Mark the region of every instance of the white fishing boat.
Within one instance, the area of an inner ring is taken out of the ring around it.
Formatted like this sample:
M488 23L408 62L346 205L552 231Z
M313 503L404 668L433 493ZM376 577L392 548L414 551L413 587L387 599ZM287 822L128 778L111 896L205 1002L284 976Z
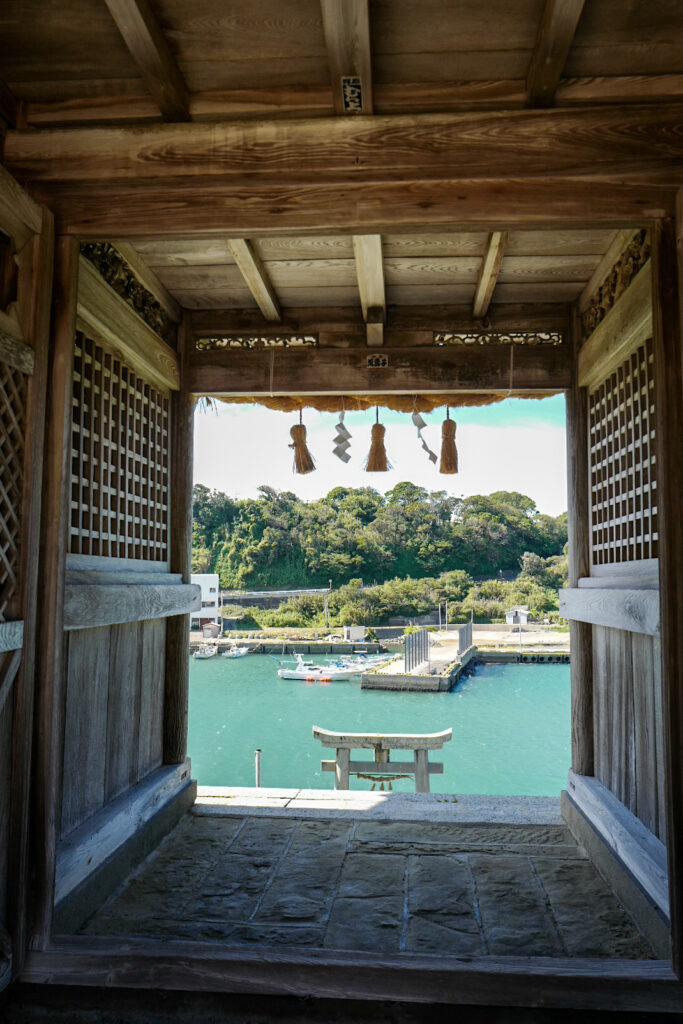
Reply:
M218 652L217 646L214 646L203 644L198 649L193 652L193 657L198 660L205 660L216 656Z
M239 658L245 656L249 651L249 646L238 647L235 643L221 653L223 658Z
M281 665L277 675L281 678L297 680L327 682L349 680L361 670L355 665L322 665L309 661L304 660L300 654L295 654L296 663L292 666Z

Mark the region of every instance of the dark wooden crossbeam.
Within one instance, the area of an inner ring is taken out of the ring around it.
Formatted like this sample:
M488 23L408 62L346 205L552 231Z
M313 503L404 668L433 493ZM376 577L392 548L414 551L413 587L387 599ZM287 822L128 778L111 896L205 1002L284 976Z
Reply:
M563 304L538 303L534 304L498 304L489 308L485 329L480 320L472 316L471 307L462 305L388 306L386 312L386 344L405 347L433 344L433 331L481 332L485 330L494 331L565 332L569 321L569 308ZM279 323L268 322L256 309L198 309L189 311L189 331L194 339L229 334L279 335L288 334L317 334L321 345L333 347L362 347L365 340L366 326L360 309L353 307L284 308Z
M570 346L514 346L500 345L397 348L387 351L383 366L368 365L375 359L366 349L300 348L259 350L227 349L193 352L189 360L187 386L194 395L347 394L473 392L541 392L565 390L571 383Z
M19 180L35 183L71 183L110 186L112 181L147 184L251 187L254 193L271 184L279 187L422 182L437 180L487 181L544 180L563 176L575 179L618 177L623 181L667 180L679 182L683 175L683 108L678 102L653 106L526 110L491 113L377 116L370 118L323 118L295 121L200 123L7 132L4 163Z
M302 233L313 234L438 230L493 231L505 225L508 230L642 227L675 211L676 186L662 181L628 182L617 176L583 181L564 177L525 180L517 178L474 181L468 179L416 182L337 185L209 186L194 182L181 188L165 183L144 187L131 183L110 182L99 186L46 184L32 189L34 195L49 205L56 218L58 232L86 239L134 239L198 233L220 237L255 238Z

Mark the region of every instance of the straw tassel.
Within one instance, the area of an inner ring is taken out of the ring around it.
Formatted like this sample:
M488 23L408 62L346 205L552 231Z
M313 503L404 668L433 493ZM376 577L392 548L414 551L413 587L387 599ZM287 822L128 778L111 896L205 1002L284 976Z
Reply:
M371 437L371 445L365 467L367 472L386 472L392 468L388 460L384 442L385 432L385 427L379 423L379 413L377 407L376 416L376 423L372 426Z
M455 421L451 420L449 416L449 411L447 407L447 417L442 426L442 438L441 455L439 469L440 474L458 474L458 455L455 441L456 427Z
M299 474L307 474L315 470L315 464L307 445L306 440L306 428L302 422L302 415L300 412L300 422L290 428L290 433L293 442L289 447L294 448L294 471Z

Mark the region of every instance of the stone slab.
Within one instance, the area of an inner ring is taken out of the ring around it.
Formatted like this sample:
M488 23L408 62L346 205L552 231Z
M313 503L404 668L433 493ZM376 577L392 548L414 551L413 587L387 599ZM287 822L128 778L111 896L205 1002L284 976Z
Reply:
M361 898L337 898L333 903L324 942L326 948L386 953L399 951L404 920L404 895L402 890L392 896Z
M377 854L349 853L345 858L337 891L339 897L374 897L394 894L402 889L407 866L406 856L386 855L382 853Z
M409 915L405 944L406 951L442 954L465 955L481 955L483 948L476 915L474 890L471 875L466 863L452 857L435 855L430 857L412 856L408 859L408 887L407 904Z
M651 958L653 953L613 893L589 862L565 862L538 857L532 863L547 895L565 947L570 956L578 956L643 959Z
M542 956L561 957L566 955L549 907L528 858L504 856L472 855L469 859L474 878L481 922L488 952L492 955L511 956Z

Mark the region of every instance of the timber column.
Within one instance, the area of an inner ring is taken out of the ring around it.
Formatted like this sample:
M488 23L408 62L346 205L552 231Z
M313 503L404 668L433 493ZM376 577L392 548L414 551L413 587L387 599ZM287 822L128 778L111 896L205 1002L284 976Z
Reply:
M182 574L183 583L191 583L192 501L193 471L193 431L195 400L188 390L188 347L192 341L188 315L185 311L178 333L178 342L180 373L180 389L171 396L171 428L172 432L170 486L170 571ZM166 666L164 706L163 759L165 764L181 764L186 760L187 746L189 679L189 642L190 614L170 617L167 622Z
M659 532L659 560L663 724L666 773L667 847L673 968L680 978L683 974L683 632L680 621L680 612L683 605L683 520L681 516L681 496L683 492L683 356L680 289L683 268L677 265L676 232L672 221L664 220L654 227L652 241L653 287L653 336ZM679 192L679 230L683 236L683 195Z
M32 837L35 852L34 921L32 945L43 949L51 939L55 884L56 850L61 812L64 687L64 594L70 499L73 373L79 265L79 242L74 237L58 238L55 250L52 331L50 350L40 545L41 639L37 654L35 750L35 829Z
M568 548L569 588L578 588L578 579L590 575L590 517L588 451L588 411L587 388L579 387L577 382L580 329L578 314L575 309L572 314L570 339L573 349L572 372L572 385L566 392L567 493L568 497ZM592 776L594 772L594 759L592 626L587 623L570 620L570 642L572 769L577 774Z

